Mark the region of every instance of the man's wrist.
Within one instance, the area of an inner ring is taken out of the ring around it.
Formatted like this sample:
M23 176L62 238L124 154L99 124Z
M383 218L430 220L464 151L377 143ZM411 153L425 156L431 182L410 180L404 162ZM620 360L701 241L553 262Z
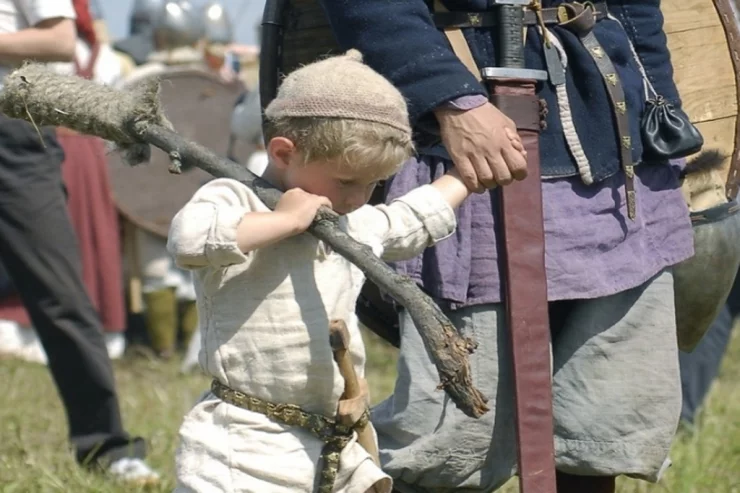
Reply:
M475 94L473 95L467 95L456 98L447 102L440 106L440 109L465 111L477 108L488 102L488 97L481 95Z

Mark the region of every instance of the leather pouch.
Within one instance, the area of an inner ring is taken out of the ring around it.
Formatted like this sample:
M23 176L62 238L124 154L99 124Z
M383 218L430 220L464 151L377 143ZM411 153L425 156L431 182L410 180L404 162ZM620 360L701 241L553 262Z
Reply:
M643 156L646 161L663 161L685 157L697 152L702 148L704 141L702 136L696 127L691 123L684 111L674 106L659 95L647 99L641 123L641 138L643 146Z

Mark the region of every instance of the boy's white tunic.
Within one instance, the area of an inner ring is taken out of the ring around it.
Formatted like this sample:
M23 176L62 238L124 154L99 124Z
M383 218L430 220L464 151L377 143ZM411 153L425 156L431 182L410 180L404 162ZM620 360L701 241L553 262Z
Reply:
M245 255L236 246L236 228L246 212L270 210L245 186L231 179L216 179L202 187L172 221L168 247L180 266L194 270L202 343L199 359L202 369L225 385L270 402L295 404L307 411L334 417L344 384L329 347L329 319L338 318L346 320L351 336L351 351L358 376L364 376L365 353L353 308L365 278L362 271L307 232ZM177 491L277 493L312 492L323 442L306 430L274 422L263 415L222 402L209 391L186 416L180 430L180 444L177 454ZM453 232L455 225L455 214L436 189L425 185L388 205L366 206L340 219L340 226L353 238L372 247L374 252L386 260L409 258ZM342 453L335 492L364 493L375 485L377 491L390 492L390 481L354 438Z

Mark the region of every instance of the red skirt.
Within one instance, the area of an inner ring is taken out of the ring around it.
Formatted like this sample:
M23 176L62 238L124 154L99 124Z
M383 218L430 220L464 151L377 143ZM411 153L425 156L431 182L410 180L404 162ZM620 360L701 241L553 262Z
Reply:
M125 328L125 298L122 271L121 245L118 214L114 204L109 179L104 142L98 138L74 133L61 128L57 133L59 141L65 152L65 160L62 166L62 174L67 193L67 205L70 218L78 240L83 272L83 282L93 305L100 315L103 329L107 332L122 332ZM0 319L13 320L23 326L30 326L30 320L18 296L12 296L0 301Z

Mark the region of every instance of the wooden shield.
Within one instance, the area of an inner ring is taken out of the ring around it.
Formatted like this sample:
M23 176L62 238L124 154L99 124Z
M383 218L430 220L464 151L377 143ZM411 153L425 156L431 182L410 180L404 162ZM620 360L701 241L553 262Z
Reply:
M737 193L737 173L729 174L740 159L740 128L738 124L738 99L740 92L740 35L737 5L734 0L662 0L661 9L665 20L664 29L667 36L674 72L674 76L682 101L683 108L702 134L705 141L704 149L719 149L727 156L721 169L713 178L712 184L702 180L699 184L688 178L684 184L684 191L693 212L710 208L726 201L726 197L734 198ZM723 188L726 182L729 186L725 194Z
M145 67L140 77L135 71L123 86L131 87L150 77L160 78L161 92L160 97L165 114L178 133L209 148L226 157L229 141L231 116L236 99L244 89L242 85L226 85L215 75L200 69L170 67L158 69ZM171 220L199 188L213 177L209 174L195 167L183 170L182 174L173 174L168 171L169 159L163 151L153 147L151 160L147 163L132 167L126 164L118 153L109 154L109 170L115 203L120 213L127 219L141 228L166 239ZM246 144L239 142L233 152L240 162L246 162L250 151Z

